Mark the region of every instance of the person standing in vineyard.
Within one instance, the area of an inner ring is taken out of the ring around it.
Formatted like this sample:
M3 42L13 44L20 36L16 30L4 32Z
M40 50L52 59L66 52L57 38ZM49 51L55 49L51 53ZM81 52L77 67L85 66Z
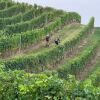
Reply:
M50 35L49 34L45 36L47 37L45 38L46 40L46 46L49 47Z
M56 39L55 40L55 44L58 45L59 45L60 41L60 39L58 38Z

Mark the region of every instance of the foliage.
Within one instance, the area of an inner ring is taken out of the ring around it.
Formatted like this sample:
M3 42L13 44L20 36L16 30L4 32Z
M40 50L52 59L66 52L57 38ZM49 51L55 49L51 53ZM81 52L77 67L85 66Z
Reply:
M0 3L0 10L2 10L10 7L14 4L10 2L5 1L7 2L3 1L1 2Z
M0 100L100 100L100 77L99 70L96 70L93 75L84 81L77 81L74 76L70 75L69 74L69 73L74 74L78 70L82 70L88 61L92 59L94 56L97 50L98 46L100 42L99 32L95 32L99 34L93 35L92 39L93 41L87 46L89 47L85 47L83 51L73 58L72 58L63 66L62 66L57 70L52 71L48 70L46 70L50 65L54 65L60 61L64 59L66 52L71 50L76 45L84 38L88 36L92 31L94 27L94 18L92 17L87 25L83 28L79 27L81 31L70 35L62 41L61 42L59 46L52 46L52 48L46 49L37 53L36 54L32 53L30 55L14 57L10 59L0 59ZM0 56L4 53L8 51L19 49L19 47L23 48L28 46L29 45L39 41L46 35L57 30L67 24L76 23L80 23L81 21L81 16L78 14L74 12L67 12L67 13L61 10L57 10L49 7L44 8L35 4L34 5L34 6L22 3L22 4L11 2L10 1L12 0L0 0L0 30L0 44ZM36 72L34 73L42 72L39 74L27 73L24 71L31 72ZM14 70L17 69L23 69L26 71L20 70ZM35 28L39 28L40 29L35 29ZM21 42L21 45L18 43Z
M96 52L96 50L98 46L99 45L95 44L94 45L87 48L83 51L80 53L82 54L80 54L74 58L68 60L67 63L66 63L58 69L59 76L62 77L67 77L67 76L69 73L74 74L78 71L82 70L88 61L93 57Z
M87 29L90 29L90 26L86 26L81 32L77 33L77 35L75 34L71 37L67 38L65 42L64 40L58 47L54 47L46 51L41 52L36 54L37 55L32 54L27 56L22 57L24 56L22 56L18 58L13 58L9 60L4 62L6 67L8 68L15 69L26 69L27 67L27 66L34 69L34 73L35 72L39 71L37 70L42 71L46 68L44 67L43 69L43 66L47 66L48 63L51 64L54 62L56 62L62 59L63 59L64 55L66 51L67 50L71 49L74 45L80 41L85 34L86 36L89 30ZM14 65L15 67L13 68L12 66Z
M45 74L34 74L26 73L23 71L10 71L8 72L1 72L0 75L0 99L3 100L12 100L16 99L21 100L54 100L76 100L80 99L93 100L99 100L100 93L99 92L100 89L92 86L92 85L87 86L88 83L85 82L84 84L77 81L75 79L73 76L69 75L68 79L66 80L61 79L56 76L51 76L53 75L48 76Z
M83 50L76 56L73 58L69 59L62 65L58 68L58 70L59 76L64 78L67 77L68 74L70 73L75 75L76 73L77 72L82 71L84 68L85 65L86 67L88 63L92 63L89 61L94 58L98 48L99 48L99 44L100 40L99 35L97 31L95 31L95 32L92 36L91 38L90 36L90 43L85 46ZM93 74L92 80L93 78L94 77L95 77Z
M11 17L14 15L17 15L18 13L22 13L26 11L27 9L28 11L28 5L27 7L24 3L22 4L18 3L14 5L13 6L6 9L0 10L0 18L4 18Z
M38 41L45 35L59 28L60 26L65 24L66 23L71 23L73 19L77 22L79 22L81 19L80 15L77 15L79 14L72 12L74 13L72 13L68 12L70 13L65 13L65 14L60 16L60 19L59 17L52 22L48 24L44 27L42 28L29 31L23 33L22 31L21 35L19 34L16 35L11 37L1 37L0 39L0 43L1 49L0 47L0 52L5 52L5 51L10 49L17 48L19 47L20 37L21 39L21 47L24 47L30 44ZM48 14L48 18L51 19L52 19L53 16L56 16L58 15L59 11L55 11L55 14L54 15L52 14ZM41 20L37 18L36 20L39 20L39 22L43 22ZM74 15L74 16L71 15L75 14ZM26 29L24 28L23 28L24 30ZM23 24L22 26L24 26ZM52 16L49 16L50 15ZM77 19L74 19L75 18Z
M17 23L26 21L38 16L39 15L43 13L43 11L44 11L46 10L41 7L38 7L38 9L35 9L33 5L33 7L29 6L28 7L29 10L25 11L27 12L16 14L18 15L6 18L0 18L0 27L1 25L0 29L6 28L7 25L16 24Z
M93 69L89 74L85 81L90 80L91 80L92 84L97 87L99 87L100 85L100 60L98 59L97 58L96 64L95 64Z
M9 35L13 35L15 33L19 33L24 32L30 30L34 29L33 30L36 28L38 28L45 25L46 21L46 17L47 19L47 24L49 22L57 16L54 16L55 12L52 13L44 13L37 17L28 21L22 22L24 23L19 23L14 25L10 25L6 27L5 32L5 34Z

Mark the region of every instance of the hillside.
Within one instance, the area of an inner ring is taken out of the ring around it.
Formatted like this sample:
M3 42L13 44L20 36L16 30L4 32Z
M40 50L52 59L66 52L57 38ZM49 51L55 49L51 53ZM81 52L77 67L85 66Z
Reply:
M74 12L67 12L49 7L43 7L36 4L30 5L23 3L17 3L7 0L0 0L0 100L84 100L100 100L100 27L94 27L95 18L91 17L89 21L86 25L81 24L81 17L78 13ZM47 42L45 38L48 34L50 36L50 40L47 47ZM59 39L58 46L54 41Z

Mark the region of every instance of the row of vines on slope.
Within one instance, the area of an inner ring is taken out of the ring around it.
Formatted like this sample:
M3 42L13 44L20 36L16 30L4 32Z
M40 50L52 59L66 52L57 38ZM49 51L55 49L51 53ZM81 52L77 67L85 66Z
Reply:
M24 47L30 44L39 40L45 35L56 29L57 29L62 25L65 23L69 23L68 24L72 22L73 20L73 18L76 22L80 22L81 20L80 14L79 16L78 14L73 12L74 13L68 13L63 15L59 18L58 18L53 22L52 22L44 27L39 29L31 30L33 31L28 31L24 33L23 32L20 36L20 34L10 37L4 37L0 38L0 51L1 53L12 49L14 48L18 48L19 47L20 37L21 39L21 47Z
M51 64L55 61L57 61L63 59L64 55L66 51L67 50L71 48L77 43L81 40L84 35L88 35L86 34L90 32L89 31L93 29L94 22L94 18L93 17L87 26L85 26L85 28L83 30L76 35L77 34L73 34L73 37L69 37L69 40L67 37L67 40L61 43L62 44L57 47L54 47L50 49L45 52L46 51L42 52L38 53L40 54L31 55L33 54L26 56L17 58L13 59L15 58L9 59L9 60L4 62L6 67L6 68L17 69L24 69L28 67L31 68L35 69L34 72L38 71L40 71L38 70L43 71L45 67L43 66L46 66L51 63Z
M97 32L95 32L90 39L93 41L89 41L91 42L85 47L84 46L84 50L80 52L78 56L75 57L70 59L66 62L59 68L58 67L58 72L60 77L67 77L68 74L71 73L69 74L74 74L75 76L76 72L77 72L84 69L84 68L87 64L88 62L90 64L92 59L96 56L96 51L97 53L98 48L100 48L99 44L100 42L99 36L100 36Z
M28 21L27 21L13 25L8 25L5 29L5 34L8 35L19 34L17 33L25 32L29 30L33 30L37 28L41 28L39 27L46 25L44 24L49 24L47 23L53 20L58 16L56 16L58 12L59 11L55 11L53 12L45 12L43 13L39 16L35 18Z
M7 9L1 10L0 11L0 18L4 18L11 17L20 13L23 13L33 7L31 6L26 6L26 4L22 3L24 4L17 3L17 4Z
M87 48L85 48L87 49L83 51L80 55L75 57L75 58L69 60L71 61L67 61L67 63L62 66L62 67L58 69L59 76L65 78L66 78L69 73L72 74L74 74L75 75L77 71L79 71L85 68L83 67L86 66L87 62L91 61L92 58L93 60L93 58L96 53L98 47L98 43L93 43L95 44L91 44L93 45Z
M0 3L0 10L6 9L14 5L16 3L9 2L5 1L7 2L3 1L1 2Z
M29 8L31 9L23 13L19 13L18 15L6 18L0 18L0 27L1 25L0 29L2 29L6 27L8 25L19 23L23 21L23 22L29 20L38 16L43 13L44 10L45 12L46 8L41 8L43 7L38 6L38 9L35 8L35 5L33 8Z
M40 15L44 12L50 12L55 10L55 9L47 7L44 8L40 6L37 6L33 5L35 6L29 8L31 9L23 13L19 13L18 15L6 18L0 18L0 29L3 29L8 25L14 24L26 21L31 20L31 19L36 17ZM59 14L61 14L61 11L63 14L63 11L59 10Z

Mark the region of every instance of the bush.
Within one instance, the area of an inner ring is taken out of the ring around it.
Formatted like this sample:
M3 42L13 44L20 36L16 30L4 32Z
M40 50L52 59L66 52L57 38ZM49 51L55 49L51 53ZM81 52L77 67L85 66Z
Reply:
M88 87L87 88L88 81L87 83L81 82L76 81L74 77L70 75L69 76L67 80L65 80L61 79L56 76L50 75L48 76L44 74L34 74L26 73L23 71L11 71L7 72L4 72L0 73L0 99L3 100L16 100L14 99L23 100L75 100L79 99L94 100L99 100L100 93L99 92L100 89L95 87L92 86L94 85L88 85Z

